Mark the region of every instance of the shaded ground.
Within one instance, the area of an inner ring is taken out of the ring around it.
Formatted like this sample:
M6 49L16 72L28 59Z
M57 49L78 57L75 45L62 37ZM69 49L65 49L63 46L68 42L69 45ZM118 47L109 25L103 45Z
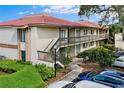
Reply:
M99 64L93 63L83 63L79 64L79 66L85 69L82 71L98 71L105 70L98 65ZM124 72L124 68L113 67L109 67L104 69L115 70Z
M61 79L62 80L67 81L71 81L75 80L78 76L83 70L83 68L82 68L78 65L79 63L74 62L70 64L70 68L72 71Z

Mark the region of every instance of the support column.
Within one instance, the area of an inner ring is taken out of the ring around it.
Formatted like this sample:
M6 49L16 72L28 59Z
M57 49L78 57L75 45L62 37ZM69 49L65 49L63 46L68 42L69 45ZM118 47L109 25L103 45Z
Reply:
M28 27L25 33L25 41L26 39L25 44L26 56L26 61L30 61L31 57L30 59L31 55L31 32L29 28Z
M21 56L20 45L20 33L21 35L20 29L17 29L17 37L18 49L17 54L18 58L16 59L21 60Z

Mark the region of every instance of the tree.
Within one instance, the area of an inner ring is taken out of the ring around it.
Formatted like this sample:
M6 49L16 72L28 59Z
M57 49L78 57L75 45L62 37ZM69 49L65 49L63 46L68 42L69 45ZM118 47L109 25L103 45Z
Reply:
M109 25L109 41L108 39L109 43L114 44L115 44L115 34L117 33L121 33L121 28L119 24L111 24L113 25Z
M101 15L101 20L99 22L103 24L105 24L103 23L107 24L111 22L112 23L118 20L118 22L122 28L122 33L124 33L124 5L81 5L80 8L80 10L78 14L79 16L83 16L84 15L88 17L88 18L92 15L96 14Z

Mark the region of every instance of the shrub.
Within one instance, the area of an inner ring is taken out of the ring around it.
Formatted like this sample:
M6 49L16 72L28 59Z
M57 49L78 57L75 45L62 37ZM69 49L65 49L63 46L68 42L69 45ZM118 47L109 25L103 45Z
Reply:
M106 48L111 51L115 51L116 49L114 45L112 44L106 44L102 46L105 48Z
M60 60L63 64L63 65L67 66L71 61L71 57L70 59L69 56L65 57L65 55L62 55L60 59Z
M90 50L85 50L85 51L78 54L77 57L79 58L83 58L83 59L88 61L90 56L91 52Z
M44 64L38 64L40 65L35 65L35 66L38 71L40 75L43 80L48 80L48 79L53 77L54 75L54 73L53 68L48 67Z
M11 74L5 75L1 75L0 78L0 87L3 88L32 88L41 87L45 87L46 85L46 84L42 79L34 66L30 65L26 65L24 64L18 63L14 60L3 60L1 61L0 62L0 68L5 69L12 69L16 71L16 72Z
M63 63L64 65L68 65L71 61L71 57L70 59L67 55L67 57L63 57Z
M113 52L111 52L107 49L103 47L99 47L91 49L90 49L83 52L78 55L78 57L83 58L89 57L88 58L88 60L91 62L97 62L100 66L104 68L105 67L111 66L114 61L114 57L112 53Z

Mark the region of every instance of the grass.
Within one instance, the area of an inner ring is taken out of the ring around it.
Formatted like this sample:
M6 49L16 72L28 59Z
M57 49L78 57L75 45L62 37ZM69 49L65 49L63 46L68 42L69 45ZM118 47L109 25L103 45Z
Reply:
M24 68L28 66L29 65L23 65L25 64L18 63L14 60L0 60L0 68L8 69L12 69L16 71L22 70Z
M42 79L34 66L30 65L20 64L22 63L16 63L16 61L10 60L3 60L5 61L0 61L0 68L8 69L12 69L16 71L16 72L11 74L5 75L1 75L0 78L0 88L30 88L45 87L46 85L46 84Z

